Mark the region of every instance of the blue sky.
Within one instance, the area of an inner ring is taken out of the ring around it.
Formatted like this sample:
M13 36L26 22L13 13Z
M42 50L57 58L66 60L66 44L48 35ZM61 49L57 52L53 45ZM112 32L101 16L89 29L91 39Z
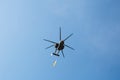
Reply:
M0 0L0 80L120 80L120 39L119 35L120 33L120 1L118 0ZM70 34L75 33L70 39L65 42L74 48L75 48L75 52L67 48L64 48L65 58L61 57L58 58L53 56L51 58L50 53L54 52L54 48L49 49L45 51L45 47L49 46L51 44L42 40L45 39L49 39L55 41L59 41L59 25L62 29L62 39L63 39ZM56 67L52 67L52 62L57 59L57 63Z

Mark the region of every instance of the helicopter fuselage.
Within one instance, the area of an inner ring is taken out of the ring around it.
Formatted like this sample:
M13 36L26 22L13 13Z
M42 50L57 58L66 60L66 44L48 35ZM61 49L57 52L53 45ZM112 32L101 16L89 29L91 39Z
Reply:
M64 48L64 41L60 41L60 42L55 44L55 48L58 50L63 50Z

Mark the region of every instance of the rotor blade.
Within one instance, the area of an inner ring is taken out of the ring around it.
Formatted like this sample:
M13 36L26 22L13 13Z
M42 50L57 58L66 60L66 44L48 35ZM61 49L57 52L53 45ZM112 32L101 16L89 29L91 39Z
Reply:
M64 41L71 37L73 34L74 33L70 34L66 39L65 37Z
M75 50L75 49L67 45L64 45L67 47L73 50Z
M55 45L51 45L51 46L44 48L47 49L53 47Z
M65 57L63 51L64 50L61 50L63 57Z
M59 31L60 32L59 36L60 42L61 40L61 28L60 26Z
M42 39L48 42L55 43L56 43L56 42L45 39Z

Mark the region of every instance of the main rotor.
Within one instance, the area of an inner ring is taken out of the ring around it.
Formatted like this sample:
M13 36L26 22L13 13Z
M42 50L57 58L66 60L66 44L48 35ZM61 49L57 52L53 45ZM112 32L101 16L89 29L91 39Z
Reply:
M53 45L51 45L45 49L47 49L50 48L54 46L55 46L56 50L55 51L54 55L59 56L59 54L58 54L60 50L62 52L63 58L64 56L63 50L65 46L66 47L67 47L73 50L75 49L65 44L64 42L73 35L73 33L66 37L65 39L61 40L61 27L59 27L59 43L49 40L45 39L44 40L48 42L53 43ZM58 49L58 53L56 53L56 52Z

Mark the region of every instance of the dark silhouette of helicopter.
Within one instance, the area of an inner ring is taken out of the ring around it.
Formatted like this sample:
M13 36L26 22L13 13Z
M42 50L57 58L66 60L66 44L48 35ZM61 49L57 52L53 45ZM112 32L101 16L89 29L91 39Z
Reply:
M73 50L75 49L65 44L65 41L73 35L73 33L71 34L63 40L61 40L61 26L59 29L60 34L59 32L59 38L60 42L58 43L50 40L44 39L44 40L48 42L53 43L53 45L51 45L45 49L47 49L50 48L54 46L55 48L55 52L51 54L53 55L58 56L60 56L59 53L61 51L64 58L64 54L63 51L64 47L67 47Z

